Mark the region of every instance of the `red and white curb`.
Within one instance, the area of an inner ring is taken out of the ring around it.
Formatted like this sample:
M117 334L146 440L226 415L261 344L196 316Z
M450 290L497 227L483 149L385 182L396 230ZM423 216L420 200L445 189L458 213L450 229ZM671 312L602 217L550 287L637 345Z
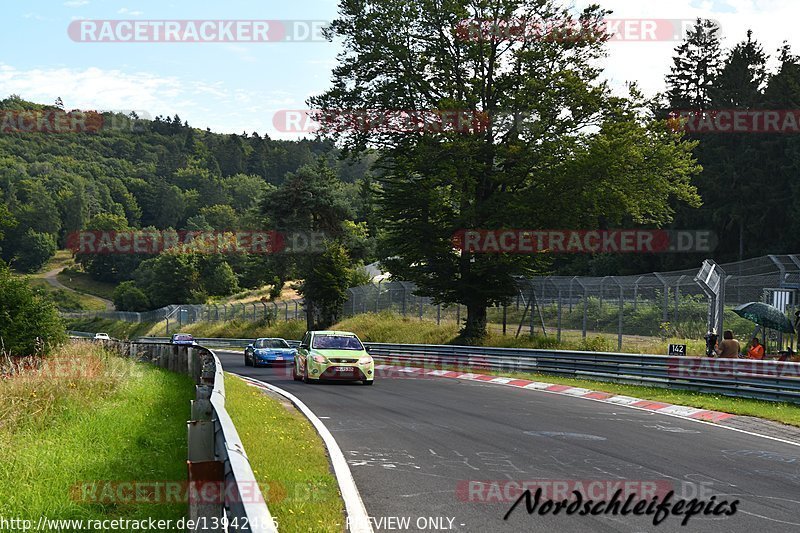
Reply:
M415 367L405 367L390 365L375 365L376 375L380 378L379 370L383 373L403 373L488 383L582 398L619 405L638 408L668 415L710 422L720 422L735 417L733 414L665 403L598 391L594 391L589 389L507 377L443 370L431 370Z
M724 422L740 418L735 414L671 404L582 388L501 376L445 370L431 370L423 368L389 365L375 365L376 377L404 374L428 378L433 377L455 379L486 383L566 396L622 406L628 408L637 409L693 421L697 423L711 425L715 427L800 447L800 440L791 440L731 426Z

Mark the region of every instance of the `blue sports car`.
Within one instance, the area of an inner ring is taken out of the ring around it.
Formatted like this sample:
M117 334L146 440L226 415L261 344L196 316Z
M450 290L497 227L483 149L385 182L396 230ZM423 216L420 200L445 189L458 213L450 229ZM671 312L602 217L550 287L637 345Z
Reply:
M297 350L289 346L287 342L283 339L277 338L259 338L245 348L244 353L244 362L246 366L252 366L256 367L261 364L280 363L292 364Z

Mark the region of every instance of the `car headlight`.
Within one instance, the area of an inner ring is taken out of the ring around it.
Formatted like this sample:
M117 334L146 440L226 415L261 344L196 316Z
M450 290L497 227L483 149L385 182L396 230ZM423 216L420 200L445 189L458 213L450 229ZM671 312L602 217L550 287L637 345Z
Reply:
M373 362L373 360L371 356L364 356L359 359L358 364L362 365L369 364Z
M320 355L315 355L311 358L317 363L323 364L327 364L327 360L324 356Z

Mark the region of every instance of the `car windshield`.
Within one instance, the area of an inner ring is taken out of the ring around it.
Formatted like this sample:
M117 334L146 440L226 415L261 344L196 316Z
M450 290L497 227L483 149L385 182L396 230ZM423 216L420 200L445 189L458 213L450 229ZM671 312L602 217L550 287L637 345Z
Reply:
M182 341L186 341L194 339L191 335L185 334L174 335L174 340Z
M353 336L339 335L315 335L312 344L312 348L319 349L330 349L353 350L363 350L363 346L357 337Z
M282 339L260 339L256 341L255 346L257 348L270 348L274 349L285 348L290 348L288 344Z

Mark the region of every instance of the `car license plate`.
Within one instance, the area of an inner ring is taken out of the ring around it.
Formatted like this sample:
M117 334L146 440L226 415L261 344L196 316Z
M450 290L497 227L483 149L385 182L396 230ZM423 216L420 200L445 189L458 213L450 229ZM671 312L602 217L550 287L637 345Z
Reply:
M335 366L335 371L338 372L350 372L352 371L352 367L340 366L336 367Z
M275 360L283 360L283 357L281 356L277 356L276 355Z

